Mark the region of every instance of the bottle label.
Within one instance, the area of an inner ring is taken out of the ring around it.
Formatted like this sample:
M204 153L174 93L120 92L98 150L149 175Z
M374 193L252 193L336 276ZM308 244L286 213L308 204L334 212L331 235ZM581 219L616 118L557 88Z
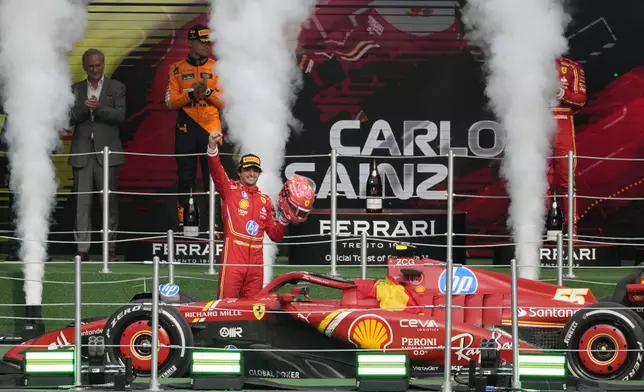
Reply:
M562 233L562 231L558 230L547 230L546 236L548 241L556 242L557 240L557 235L558 233Z
M184 226L184 236L193 237L197 237L199 233L199 227L197 226Z
M367 209L382 209L382 204L383 206L382 199L380 198L367 198L367 202L366 203Z

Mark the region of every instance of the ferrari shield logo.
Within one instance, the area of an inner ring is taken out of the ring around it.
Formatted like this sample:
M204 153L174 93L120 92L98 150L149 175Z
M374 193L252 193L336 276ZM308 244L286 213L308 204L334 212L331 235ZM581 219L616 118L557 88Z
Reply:
M263 304L256 304L254 305L253 306L253 313L257 320L261 320L264 317L265 313L265 305Z
M561 67L561 73L565 75L566 73L567 75L568 68L566 67Z

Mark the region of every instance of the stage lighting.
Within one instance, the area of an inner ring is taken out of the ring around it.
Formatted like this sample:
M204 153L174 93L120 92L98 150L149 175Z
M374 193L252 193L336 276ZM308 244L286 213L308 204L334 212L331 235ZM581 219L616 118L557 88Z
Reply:
M549 379L558 378L562 379L567 377L566 362L566 355L548 354L519 354L519 374L521 379L528 378L545 378Z
M22 364L23 380L23 386L32 387L56 387L68 385L74 385L75 379L75 351L71 349L63 350L34 350L25 352Z
M571 389L567 377L566 355L562 354L519 354L518 364L519 370L519 377L521 381L521 387L525 389L548 391L565 391ZM582 389L573 388L573 390L581 391Z
M371 353L358 353L356 359L356 376L357 386L359 391L407 391L409 384L409 363L408 356L403 353L386 353L375 352Z
M211 390L215 387L219 390L239 390L243 388L244 382L244 377L243 356L241 351L235 350L202 349L193 352L192 356L191 371L191 381L192 389L205 390Z

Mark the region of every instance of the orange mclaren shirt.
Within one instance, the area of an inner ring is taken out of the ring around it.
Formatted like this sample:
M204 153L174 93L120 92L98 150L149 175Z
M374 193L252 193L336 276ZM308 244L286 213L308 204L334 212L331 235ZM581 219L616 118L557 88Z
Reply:
M223 108L222 93L218 81L218 77L214 72L215 59L206 58L196 60L189 57L171 65L169 69L165 100L167 107L172 110L177 109L182 110L206 131L210 133L216 130L221 130L221 126L219 110ZM204 81L208 89L203 99L193 99L193 84L200 81Z

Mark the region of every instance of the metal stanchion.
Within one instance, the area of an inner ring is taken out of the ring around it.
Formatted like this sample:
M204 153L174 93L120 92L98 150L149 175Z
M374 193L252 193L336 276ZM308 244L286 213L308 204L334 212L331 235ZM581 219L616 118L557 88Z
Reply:
M158 316L159 310L159 265L160 261L158 255L153 258L153 283L151 291L152 295L152 312L151 316L152 322L151 331L152 335L151 363L151 369L149 386L148 390L153 391L159 391L160 389L158 383L158 336L159 320Z
M452 392L451 371L451 352L452 330L452 308L453 254L453 196L454 192L453 188L454 178L454 157L453 152L450 148L448 155L448 172L447 195L447 231L446 264L446 282L445 329L445 341L444 364L444 379L442 387L442 391L447 392Z
M574 161L573 152L569 150L568 155L568 220L568 272L566 276L568 278L574 278L575 276L573 269L574 257L574 215L575 217L574 204L575 193L574 184Z
M560 231L557 234L557 285L563 286L563 235Z
M102 250L103 256L103 267L101 271L103 273L110 273L108 264L109 254L109 199L110 195L109 180L109 150L107 146L103 150L103 231L103 246Z
M519 376L519 342L518 319L518 300L517 263L515 259L511 259L511 302L512 310L511 308L512 328L512 349L513 369L512 388L517 391L521 390L521 384Z
M208 199L209 208L209 264L208 271L205 273L208 275L215 275L214 264L216 251L215 236L215 215L216 204L215 195L216 195L214 182L211 176L210 180L209 201Z
M168 254L167 261L168 265L169 283L174 283L174 241L173 230L169 229L167 235L167 240Z
M361 279L365 280L366 278L367 280L367 234L364 230L361 234Z
M331 229L331 267L330 276L340 276L337 272L337 151L332 148L331 155L331 199L330 203L331 213L330 221Z
M82 308L81 310L82 302L81 277L81 257L76 255L74 259L75 271L75 311L74 324L75 366L75 386L79 388L82 384L81 368L82 362L82 342L81 331L82 327L81 324L82 316L81 318Z

